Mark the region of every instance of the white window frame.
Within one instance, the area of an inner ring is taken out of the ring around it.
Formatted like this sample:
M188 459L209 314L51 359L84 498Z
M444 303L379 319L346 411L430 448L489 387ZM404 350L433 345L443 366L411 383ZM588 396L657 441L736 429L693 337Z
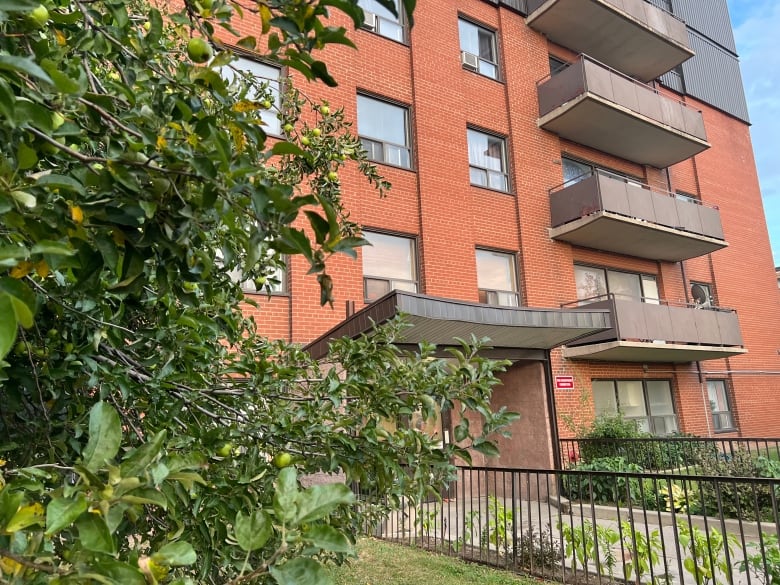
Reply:
M409 107L370 95L358 93L357 97L358 105L358 135L369 159L376 162L406 169L412 169L411 143L409 125ZM403 113L405 144L398 144L385 140L380 136L374 136L361 132L360 115L360 100L368 100L382 107L393 108Z
M371 10L365 7L366 3L362 0L357 0L365 15L363 29L394 41L401 43L406 43L407 39L407 29L404 12L400 5L399 0L394 0L397 14L395 18ZM370 28L366 25L370 19L369 14L374 16L375 28Z
M506 193L510 192L510 187L508 167L507 146L507 142L505 137L478 129L469 127L467 130L467 144L469 159L469 167L470 183L475 186L502 192ZM501 164L501 170L491 169L478 164L478 161L473 161L471 154L473 148L472 139L483 138L488 141L488 147L490 141L496 141L500 146L501 154L500 158Z
M500 70L498 58L498 44L496 31L479 24L467 18L461 17L458 18L459 40L461 54L468 52L477 58L477 68L475 72L483 76L496 80L500 80ZM463 27L473 27L478 39L481 32L490 36L490 46L493 60L488 59L479 54L476 54L464 48ZM469 70L474 70L463 65L463 67Z

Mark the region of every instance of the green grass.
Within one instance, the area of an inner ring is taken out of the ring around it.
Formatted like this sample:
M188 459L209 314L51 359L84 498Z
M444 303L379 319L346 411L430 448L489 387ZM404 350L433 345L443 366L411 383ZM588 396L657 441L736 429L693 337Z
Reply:
M460 560L374 539L362 539L357 545L358 557L347 565L331 570L337 585L422 585L446 583L448 585L538 585L540 581L530 578L524 578L505 571L500 571L477 565L466 563Z

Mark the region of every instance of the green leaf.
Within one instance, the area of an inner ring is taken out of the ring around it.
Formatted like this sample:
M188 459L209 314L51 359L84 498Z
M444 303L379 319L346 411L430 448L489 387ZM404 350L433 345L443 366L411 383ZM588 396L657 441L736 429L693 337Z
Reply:
M141 505L152 505L157 506L163 509L167 509L168 503L167 499L164 493L152 488L142 488L131 491L127 494L122 496L120 500L127 503Z
M303 532L303 538L308 541L314 546L327 551L338 553L349 553L353 552L353 548L346 535L332 526L328 525L314 525Z
M295 144L290 142L285 141L282 141L275 143L271 150L274 155L283 155L306 156L306 153L299 147Z
M84 186L78 181L70 176L53 174L49 174L38 177L37 186L46 187L53 189L63 189L75 192L79 194L85 194Z
M35 295L26 284L16 279L6 277L0 279L0 296L6 295L10 301L17 323L26 328L32 327L33 323L33 318L36 305Z
M100 514L87 513L80 516L76 523L79 535L79 541L82 547L93 552L113 554L115 551L115 545L110 533L108 527Z
M37 7L40 3L38 0L0 0L0 11L11 12L27 12Z
M34 525L44 525L43 507L36 503L19 508L4 527L4 531L8 533L12 533Z
M159 432L148 442L143 444L126 455L120 466L122 477L132 477L140 475L144 472L146 468L157 456L161 451L164 443L167 437L167 431L164 430Z
M84 466L91 471L95 471L116 456L120 446L122 437L121 424L119 416L115 409L110 405L102 401L95 404L91 410L89 424L89 438L88 443L83 453Z
M239 511L236 517L234 530L236 539L239 545L244 551L249 552L263 547L272 535L273 529L271 520L267 513L262 510L254 510L250 515L246 516Z
M309 558L297 557L280 566L273 566L269 569L271 574L279 585L333 585L333 580L330 574L316 561Z
M497 457L501 454L495 444L489 441L485 440L476 439L472 446L475 450L489 457Z
M16 190L11 191L10 195L21 205L28 208L34 208L37 203L36 197L31 194L24 191Z
M0 293L0 359L4 358L10 351L14 345L16 338L18 328L16 318L10 298L8 295Z
M40 79L51 84L53 82L46 72L31 59L9 55L0 55L0 70L12 71L29 75Z
M31 251L34 254L60 255L61 256L73 256L76 252L69 243L49 240L41 240L34 245Z
M147 585L146 580L141 572L137 568L113 559L108 559L102 558L91 567L100 573L94 577L94 581L100 583L110 583L113 585ZM98 576L102 578L102 581L98 580Z
M273 506L278 518L283 522L288 522L295 518L296 512L296 502L299 492L297 482L297 473L294 467L288 467L281 470L276 482L276 489Z
M194 564L197 560L197 555L194 549L190 543L183 541L169 543L165 545L152 555L152 560L158 564L165 566L186 566Z
M46 514L46 535L50 536L69 526L88 509L88 502L82 493L78 493L75 499L61 497L55 498L48 504Z
M26 170L35 166L39 160L35 150L24 143L20 143L17 150L17 160L18 168L22 170Z
M355 503L354 493L346 485L339 483L322 485L314 485L298 496L298 508L295 521L301 524L324 518L339 506Z

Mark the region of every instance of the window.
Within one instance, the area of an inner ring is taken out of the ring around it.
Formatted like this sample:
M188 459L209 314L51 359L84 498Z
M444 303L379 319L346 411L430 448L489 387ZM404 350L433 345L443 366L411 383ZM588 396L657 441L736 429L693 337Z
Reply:
M700 204L700 199L696 196L692 194L680 191L675 191L675 197L676 199L696 204Z
M564 178L564 185L567 186L577 183L587 178L596 172L605 173L617 179L621 179L624 181L637 186L645 187L641 180L626 174L604 169L592 164L565 157L562 157L562 162Z
M725 381L721 380L709 380L707 383L708 395L712 412L714 431L720 431L732 430L735 428L727 394Z
M670 381L664 380L594 380L592 384L596 415L621 413L626 419L637 421L640 429L658 436L664 436L677 432L678 428L672 397Z
M613 294L618 299L628 300L626 299L640 300L647 303L659 304L659 295L656 277L652 275L640 274L580 265L575 265L574 269L578 300L584 301L588 300L592 301L601 300L608 294Z
M358 95L357 99L358 119L358 132L369 159L405 168L410 168L411 164L408 127L408 112L406 108L377 99L362 95Z
M498 64L495 32L463 19L459 19L458 24L459 28L460 46L463 56L462 60L464 67L472 69L483 75L498 80ZM474 60L469 60L470 56Z
M691 283L691 298L694 305L698 308L709 308L714 306L711 287L709 284L701 283Z
M506 159L505 142L503 138L477 131L469 128L467 132L470 172L470 180L472 184L501 191L508 191L508 180Z
M365 15L363 27L382 36L401 42L405 41L405 31L401 14L398 0L393 0L397 16L375 0L359 0L358 3L363 10Z
M278 116L280 105L280 68L243 57L238 57L231 65L221 67L219 72L228 84L235 83L238 76L236 71L251 76L258 83L267 83L273 105L271 109L260 110L260 117L265 124L264 131L268 134L281 135L281 122ZM263 94L253 90L246 92L245 99L252 101L257 99Z
M493 305L514 307L519 306L519 301L516 283L515 259L513 255L481 249L476 249L477 278L479 293L479 302Z
M411 238L403 237L373 232L364 232L363 236L371 245L362 248L363 262L364 297L367 302L375 300L392 290L401 290L413 292L417 292L416 258L415 241Z
M567 62L559 58L552 55L548 55L549 63L550 74L554 75L564 69L568 64Z

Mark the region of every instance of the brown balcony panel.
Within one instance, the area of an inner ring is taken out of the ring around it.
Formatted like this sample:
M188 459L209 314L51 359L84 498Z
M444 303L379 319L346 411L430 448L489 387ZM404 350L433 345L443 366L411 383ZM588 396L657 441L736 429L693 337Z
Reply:
M715 208L676 198L670 194L651 190L648 186L631 183L620 177L604 172L598 172L583 180L550 193L551 224L550 238L580 246L650 259L675 262L701 256L726 247L719 211Z
M644 0L529 0L529 13L527 24L556 43L589 55L613 68L643 81L650 81L675 68L694 54L690 47L687 29L684 22Z
M737 315L734 311L719 309L701 309L685 306L645 303L637 299L612 299L588 304L575 310L609 309L615 326L610 331L594 334L569 343L564 349L564 358L604 361L681 363L717 359L745 353Z
M708 148L702 113L678 101L662 95L652 88L622 75L586 57L581 57L578 61L538 84L538 95L540 115L539 126L564 138L638 163L663 168L687 159Z

